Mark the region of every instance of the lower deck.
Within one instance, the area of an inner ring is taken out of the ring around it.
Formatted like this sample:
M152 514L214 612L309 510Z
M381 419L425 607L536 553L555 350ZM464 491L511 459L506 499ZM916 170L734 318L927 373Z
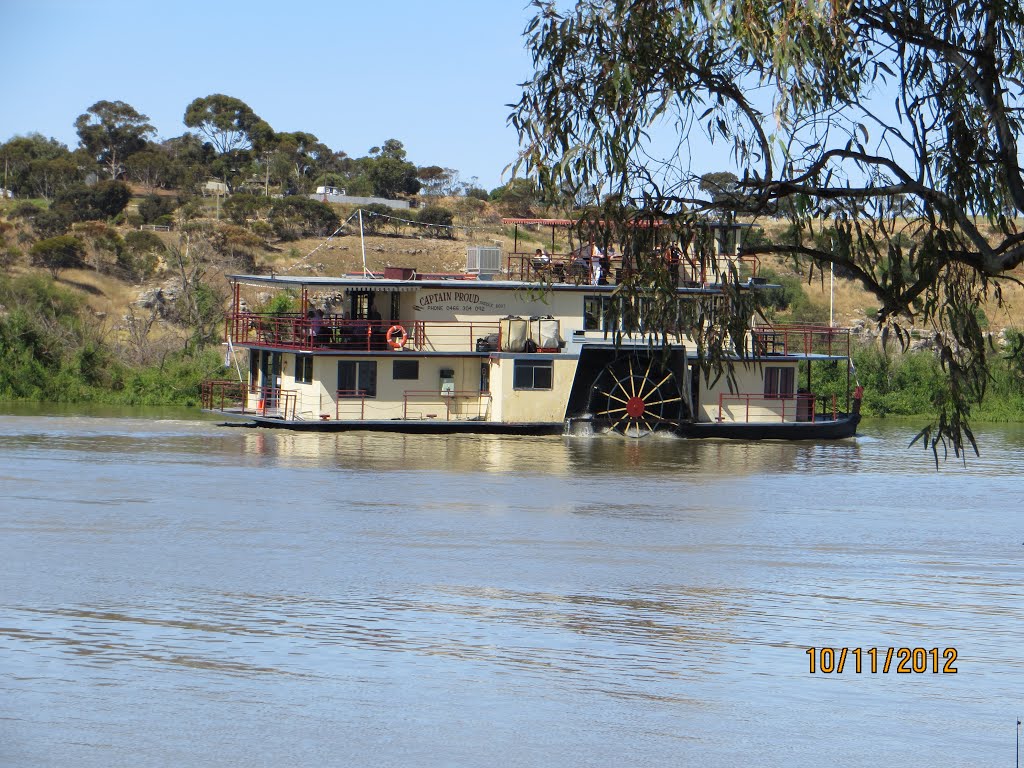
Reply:
M709 381L700 373L698 361L680 347L667 350L590 345L573 355L562 352L493 352L420 355L399 351L362 355L249 349L249 380L208 382L202 395L205 409L265 426L303 430L336 431L355 429L418 432L468 432L559 433L574 422L587 424L596 431L613 430L633 437L664 429L692 436L785 436L807 431L829 437L850 427L849 404L833 396L823 397L811 392L809 372L812 362L839 360L833 356L769 356L735 362L732 380ZM802 362L808 370L807 388L798 387Z

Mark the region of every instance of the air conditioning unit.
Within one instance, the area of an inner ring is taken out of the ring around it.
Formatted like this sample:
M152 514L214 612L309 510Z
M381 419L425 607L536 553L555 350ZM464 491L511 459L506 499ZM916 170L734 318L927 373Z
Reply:
M467 250L467 273L476 275L481 279L490 279L502 272L502 250L500 246L470 246Z

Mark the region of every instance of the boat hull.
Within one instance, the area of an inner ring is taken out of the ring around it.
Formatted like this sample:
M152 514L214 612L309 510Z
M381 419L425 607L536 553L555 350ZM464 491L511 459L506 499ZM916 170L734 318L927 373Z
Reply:
M391 420L360 420L356 421L336 420L292 420L252 414L239 414L237 418L246 420L235 422L232 426L260 427L309 432L334 432L357 431L393 432L419 434L449 434L453 433L533 435L562 434L564 425L544 422L508 423L480 421L412 420L399 419ZM224 411L211 411L224 416Z
M674 430L678 435L688 438L714 438L748 440L830 440L854 437L860 420L860 413L854 413L841 418L808 422L764 423L736 422L714 423L682 423Z

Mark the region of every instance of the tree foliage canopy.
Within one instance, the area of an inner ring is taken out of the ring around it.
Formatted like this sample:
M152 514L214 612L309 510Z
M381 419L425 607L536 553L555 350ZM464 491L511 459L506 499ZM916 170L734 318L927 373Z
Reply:
M122 101L110 101L102 100L92 105L87 111L76 119L75 126L82 145L96 161L107 168L111 179L117 179L124 171L124 162L129 155L144 148L149 137L157 132L146 115L141 114L130 105Z
M187 106L184 116L184 124L191 128L196 128L208 138L219 154L226 154L236 150L259 149L261 144L269 142L273 136L272 128L245 103L239 99L221 94L214 94L209 96L195 99Z
M630 0L580 0L563 12L553 3L535 0L536 13L526 32L536 71L510 117L524 142L520 163L549 189L602 189L612 200L600 217L635 215L662 218L682 227L696 216L786 215L803 232L829 227L833 236L763 243L746 250L751 253L778 253L841 266L881 299L880 321L903 340L909 323L935 332L947 386L935 401L936 423L921 433L933 447L949 442L957 453L973 439L967 420L971 405L983 396L987 379L987 345L974 308L987 297L1001 302L1001 287L1024 258L1024 239L1018 218L1024 211L1024 186L1019 159L1024 95L1024 9L1019 2L966 0L853 0L848 3L750 0L637 2ZM699 134L730 150L738 171L737 195L703 194L689 137ZM655 137L666 132L679 138L661 153Z

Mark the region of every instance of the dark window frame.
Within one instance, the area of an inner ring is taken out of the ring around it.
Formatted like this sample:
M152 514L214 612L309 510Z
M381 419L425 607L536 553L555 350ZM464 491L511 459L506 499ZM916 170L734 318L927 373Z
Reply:
M340 399L362 398L376 399L377 394L377 361L355 360L343 360L338 362L338 391L346 390L352 392L362 390L363 394L349 394L339 395ZM345 369L350 369L350 373L342 374ZM353 385L343 387L343 383Z
M546 360L516 359L513 365L513 390L522 391L553 390L553 360ZM538 372L542 373L538 381Z
M295 354L295 370L294 375L296 383L309 384L313 384L313 355L301 354Z
M764 375L764 394L766 398L784 399L794 397L796 393L796 373L795 368L787 366L765 366Z
M393 360L392 371L392 379L396 381L403 380L420 380L419 365L419 359L408 359L406 360ZM400 374L399 367L413 367L414 374L409 376L407 371Z

